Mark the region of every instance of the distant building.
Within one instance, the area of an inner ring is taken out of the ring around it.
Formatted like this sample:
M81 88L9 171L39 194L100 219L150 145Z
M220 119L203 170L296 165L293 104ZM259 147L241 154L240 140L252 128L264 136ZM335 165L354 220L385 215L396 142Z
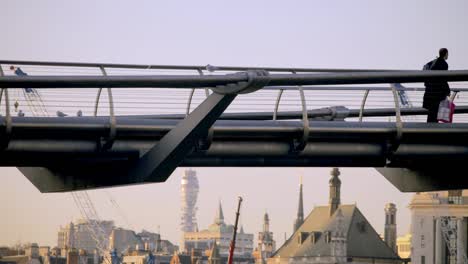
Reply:
M0 258L4 256L9 256L10 254L10 248L8 247L0 247Z
M0 264L51 264L47 262L48 256L42 257L40 254L39 247L37 243L31 243L26 246L24 251L24 255L11 254L15 251L19 251L5 248L1 248L1 252L6 255L0 256ZM55 264L65 264L64 260Z
M411 258L411 252L412 250L411 245L411 241L412 235L409 233L405 235L397 238L397 247L399 257L405 259Z
M412 249L411 258L413 264L446 263L451 264L466 263L467 247L468 190L454 190L452 191L447 191L418 193L414 195L409 207L411 211L412 219L411 225L412 231L412 238L411 245Z
M128 251L133 250L140 250L144 249L144 244L142 240L134 231L121 228L116 228L111 231L111 234L109 240L109 249L116 251L118 255L124 254Z
M151 251L152 252L156 252L161 250L161 238L160 234L155 233L144 230L141 230L143 231L137 234L144 246L145 250Z
M0 248L0 258L3 257L7 256L24 255L24 250L19 249L19 248L1 247Z
M259 232L257 241L258 239L257 247L254 253L254 259L255 257L257 263L262 263L264 262L275 252L276 248L276 243L273 237L273 234L274 233L270 232L269 225L269 217L267 213L265 213L264 218L263 228L262 232Z
M330 197L328 206L323 206L315 207L310 214L306 217L304 222L285 243L276 251L272 257L268 259L268 263L274 264L313 263L327 264L342 263L384 263L388 264L393 263L401 263L401 259L396 254L380 237L357 207L356 205L341 205L340 200L340 192L341 182L338 177L340 173L338 169L333 169L332 173L332 177L329 182L330 192Z
M76 249L72 249L67 251L67 255L66 264L79 264L79 253Z
M196 171L190 169L185 171L181 181L181 233L183 234L186 232L195 232L197 228L196 212L197 210L196 204L199 190L198 180L196 175ZM182 250L184 250L183 245L184 247L183 235L181 239L181 244Z
M202 251L193 249L191 250L190 254L182 254L175 252L170 260L170 264L214 264L227 263L228 256L222 256L219 251L219 247L218 247L217 243L213 243L212 247L207 250L204 255ZM255 259L249 257L234 256L233 260L233 264L253 264Z
M82 219L77 221L74 223L72 222L59 230L58 235L58 247L62 249L68 248L83 249L87 252L93 252L98 246L96 241L91 230L94 230L96 226L101 229L105 237L109 238L110 235L114 227L114 221L104 221L90 220L94 221L92 225L86 220ZM102 245L103 249L108 249L109 245L107 244Z
M172 257L172 255L157 255L150 253L152 252L144 251L135 251L131 253L131 254L123 256L122 260L120 264L169 264Z
M179 251L179 247L175 245L168 240L161 240L160 243L160 247L158 251L157 252L161 254L167 254L172 255L174 252Z
M208 254L206 254L208 257L208 264L221 264L221 256L219 250L217 246L217 243L213 243L211 250L209 250Z
M224 217L221 203L219 203L219 207L213 224L210 225L208 229L197 232L184 232L184 243L185 252L191 252L192 249L200 250L204 251L211 248L216 241L221 256L227 256L228 254L234 228L233 225L227 225L224 221ZM253 249L253 234L246 234L241 226L241 228L237 235L236 241L235 256L251 257Z
M39 249L39 255L42 257L49 256L50 254L50 247L48 246L40 246Z
M394 252L397 252L397 244L396 246L397 234L396 213L397 210L395 204L391 203L388 203L385 207L384 212L385 210L385 219L384 236L384 240L390 248L392 248Z

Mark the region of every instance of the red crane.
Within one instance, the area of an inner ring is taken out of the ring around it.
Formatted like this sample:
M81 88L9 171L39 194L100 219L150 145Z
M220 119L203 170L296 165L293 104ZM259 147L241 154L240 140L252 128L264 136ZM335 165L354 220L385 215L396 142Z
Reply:
M240 213L240 209L243 198L239 196L238 199L239 199L235 222L233 233L233 237L231 242L229 254L228 259L228 264L232 264L234 255L236 239L237 229L238 225L238 221Z

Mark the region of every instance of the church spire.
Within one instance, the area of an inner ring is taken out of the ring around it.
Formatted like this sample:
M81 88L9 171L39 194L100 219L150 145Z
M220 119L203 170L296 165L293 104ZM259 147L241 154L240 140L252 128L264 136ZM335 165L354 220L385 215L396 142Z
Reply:
M222 208L221 201L219 201L219 205L217 213L215 219L215 224L219 225L224 224L224 217Z
M332 216L338 208L340 205L340 194L341 180L337 177L341 174L338 168L333 168L331 175L332 176L330 180L329 181L329 215Z
M302 174L300 178L299 193L299 200L297 216L296 220L294 224L294 228L293 232L295 232L302 224L304 220L304 216L303 201L303 191L302 178Z

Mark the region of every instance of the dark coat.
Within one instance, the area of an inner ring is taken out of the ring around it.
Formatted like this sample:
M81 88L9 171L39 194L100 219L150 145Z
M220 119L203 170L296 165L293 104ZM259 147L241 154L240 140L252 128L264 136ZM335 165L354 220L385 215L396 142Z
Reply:
M423 107L427 109L432 108L438 107L441 101L445 99L446 97L450 95L450 90L449 86L447 82L425 82L425 87L426 87L424 96L423 101ZM448 70L448 65L446 61L442 58L438 58L435 63L430 70Z

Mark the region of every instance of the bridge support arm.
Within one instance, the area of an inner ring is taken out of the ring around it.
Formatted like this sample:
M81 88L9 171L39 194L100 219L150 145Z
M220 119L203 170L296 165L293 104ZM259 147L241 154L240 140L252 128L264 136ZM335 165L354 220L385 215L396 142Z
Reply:
M246 81L224 85L220 85L213 89L214 92L191 113L181 121L154 146L140 157L136 157L134 152L131 157L124 157L116 166L106 162L105 157L100 161L93 160L85 162L81 161L76 163L71 162L64 164L59 163L47 168L37 167L19 167L20 171L42 192L56 192L126 185L141 183L161 182L165 181L187 156L193 152L201 140L206 137L210 128L232 102L238 94L254 92L268 84L270 75L265 71L258 70L235 74L241 76L246 76Z
M464 189L468 184L468 179L459 174L465 169L461 167L455 167L446 166L432 167L421 168L375 168L381 174L401 192L422 192L446 190L451 190Z
M161 139L161 141L141 157L135 166L129 171L129 177L135 177L136 182L144 182L148 181L155 182L160 182L165 181L183 160L188 155L194 150L198 143L198 141L206 135L209 129L219 117L235 98L236 94L223 94L213 93L198 107L186 118L180 122L177 126Z
M39 167L19 167L20 171L42 192L57 192L127 185L141 183L164 182L172 173L196 147L200 139L206 136L209 129L235 98L237 94L223 94L213 93L188 116L182 120L155 145L139 158L134 153L130 157L123 157L120 163L111 165L104 157L101 161L90 161L84 164L80 161L76 163L71 162L66 164L59 163L47 168Z

